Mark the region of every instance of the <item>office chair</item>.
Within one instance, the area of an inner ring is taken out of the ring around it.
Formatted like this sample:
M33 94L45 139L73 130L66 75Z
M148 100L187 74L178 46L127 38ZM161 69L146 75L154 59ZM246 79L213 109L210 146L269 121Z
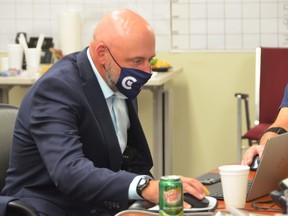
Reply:
M0 155L0 192L5 185L6 172L8 168L10 151L16 117L18 112L18 107L7 104L0 104L0 150L1 148ZM5 206L0 206L2 210L6 208L6 212L4 216L40 216L32 207L21 201L16 198L3 196L0 196L1 204L8 204ZM11 200L6 203L1 201L7 200Z
M238 128L237 137L238 141L238 159L240 162L242 155L242 139L248 139L248 145L258 144L261 137L264 132L275 120L278 114L278 109L283 98L285 86L288 82L288 48L274 48L258 47L256 50L256 65L255 69L256 71L255 100L255 118L254 125L251 124L249 112L249 95L242 93L236 93L234 97L237 97L237 114L238 118L237 122ZM242 102L244 102L244 106L246 123L246 132L242 135Z

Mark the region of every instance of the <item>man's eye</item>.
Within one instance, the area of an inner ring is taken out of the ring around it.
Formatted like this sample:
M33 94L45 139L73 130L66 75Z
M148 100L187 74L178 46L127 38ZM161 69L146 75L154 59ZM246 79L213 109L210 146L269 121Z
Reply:
M142 62L142 60L140 59L137 59L133 60L133 63L136 64L141 64Z

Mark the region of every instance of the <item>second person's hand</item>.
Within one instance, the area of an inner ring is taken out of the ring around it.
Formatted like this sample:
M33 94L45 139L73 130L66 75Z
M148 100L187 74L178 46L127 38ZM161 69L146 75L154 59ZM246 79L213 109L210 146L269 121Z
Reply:
M264 148L264 145L255 145L250 147L245 151L245 152L242 158L241 164L243 165L247 165L249 166L252 162L255 155L259 155L259 158L261 158Z

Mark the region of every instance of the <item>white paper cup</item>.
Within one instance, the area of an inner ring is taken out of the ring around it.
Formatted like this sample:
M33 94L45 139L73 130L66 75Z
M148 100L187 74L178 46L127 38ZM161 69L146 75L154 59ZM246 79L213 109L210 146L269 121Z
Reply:
M9 63L9 68L12 69L20 70L22 69L23 53L23 49L21 45L19 44L8 44L7 48Z
M33 75L39 72L40 67L41 53L41 49L33 48L29 48L25 50L25 55L27 71L30 75Z
M237 208L244 208L246 203L247 186L248 180L249 170L249 166L241 165L224 165L226 166L221 166L219 167L219 171L221 178L222 186L223 190L224 200L226 207L231 206Z

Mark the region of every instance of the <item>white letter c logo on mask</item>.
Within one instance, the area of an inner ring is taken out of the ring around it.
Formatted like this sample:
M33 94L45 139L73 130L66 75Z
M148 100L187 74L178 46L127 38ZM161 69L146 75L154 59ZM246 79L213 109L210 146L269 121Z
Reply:
M128 90L132 89L132 84L137 81L137 79L131 76L129 76L125 77L122 81L122 84L123 88L128 89Z

